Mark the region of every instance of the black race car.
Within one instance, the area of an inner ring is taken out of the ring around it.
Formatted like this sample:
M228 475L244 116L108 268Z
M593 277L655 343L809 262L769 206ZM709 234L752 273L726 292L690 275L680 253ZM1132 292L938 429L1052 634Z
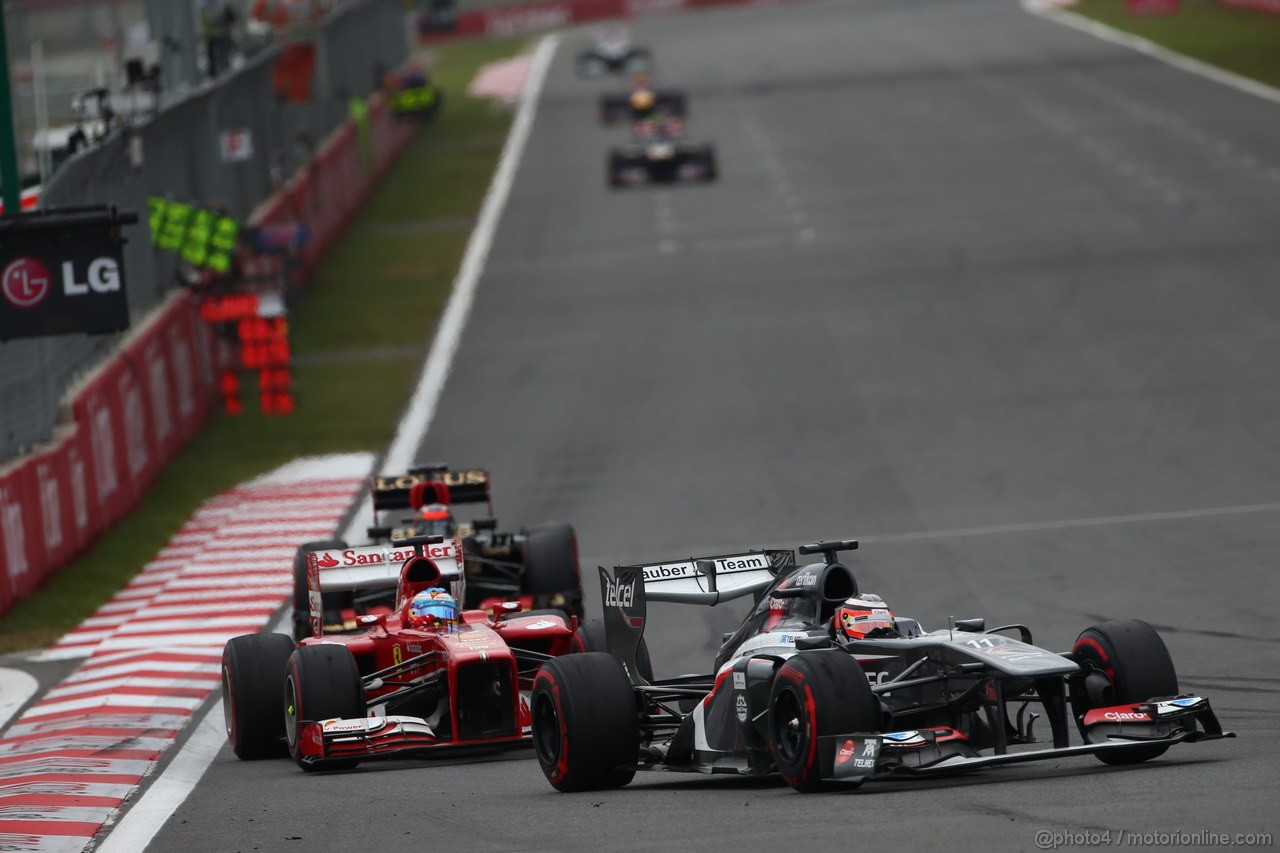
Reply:
M633 127L633 138L630 144L612 148L608 153L607 174L608 183L614 188L653 183L689 183L714 181L717 177L717 164L714 146L709 143L692 141L683 136L683 122L677 118L637 122Z
M452 470L442 464L416 468L401 476L378 476L371 479L372 504L382 523L367 530L371 543L354 547L341 540L314 541L301 544L294 558L293 635L296 641L315 634L309 618L307 571L310 562L320 570L321 606L325 634L360 630L360 616L393 612L400 565L405 558L389 543L424 536L440 536L459 547L464 556L466 582L458 601L464 609L490 609L505 604L508 610L557 609L569 616L583 617L582 589L575 530L568 524L552 524L523 528L516 532L499 532L492 514L489 472L482 469ZM456 505L486 503L490 516L461 522L452 511ZM388 523L388 515L398 519L398 524Z
M652 96L652 100L644 98L640 107L633 106L632 100L636 92L620 93L610 93L601 95L599 103L599 120L601 124L610 125L643 120L654 114L658 114L680 118L687 118L688 110L687 97L684 92L676 90L656 90L651 92L643 90Z
M821 562L799 566L792 551L770 550L600 570L608 645L612 654L592 653L556 659L544 666L535 681L532 702L533 745L550 784L563 791L621 787L640 769L752 775L779 773L796 790L810 792L895 775L932 776L1013 763L1091 754L1109 765L1153 760L1174 744L1235 736L1223 730L1205 698L1181 692L1168 651L1156 631L1139 620L1114 620L1085 629L1070 652L1056 653L1036 647L1026 625L986 628L983 619L959 620L946 629L926 632L915 619L887 616L894 623L855 640L832 628L836 612L859 592L854 573L836 557L858 544L851 540L803 545L800 554L821 554ZM649 600L712 605L751 594L757 603L739 629L725 637L712 674L653 681L635 663ZM1034 724L1044 714L1053 744L1039 747ZM1073 726L1084 742L1071 744Z

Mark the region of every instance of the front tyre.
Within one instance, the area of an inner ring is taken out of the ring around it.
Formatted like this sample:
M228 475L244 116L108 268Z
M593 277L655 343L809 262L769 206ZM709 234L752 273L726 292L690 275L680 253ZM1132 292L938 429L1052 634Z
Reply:
M1079 688L1072 691L1071 705L1078 724L1092 708L1141 703L1153 698L1177 696L1179 692L1177 674L1167 648L1158 633L1145 620L1110 620L1086 629L1079 636L1073 648L1073 656L1088 673ZM1118 765L1144 762L1160 756L1168 749L1168 745L1111 752L1103 751L1096 754L1103 763Z
M818 738L827 736L861 732L868 733L880 731L880 708L862 669L851 655L838 649L798 653L781 666L774 678L770 693L768 727L770 752L775 765L785 780L797 791L808 793L837 788L853 787L858 783L823 781L818 763Z
M300 741L300 723L317 722L333 718L360 719L366 715L366 705L361 678L353 655L344 645L322 644L299 647L288 659L284 685L285 717L284 728L290 755L302 770L309 772L324 770L349 770L358 765L358 759L305 760Z
M620 661L611 655L602 653L585 653L556 658L543 666L535 679L531 702L533 739L536 755L546 778L557 789L563 792L598 790L622 787L633 779L639 752L639 720L633 688Z
M225 724L229 744L237 757L243 760L253 760L283 756L286 752L284 740L285 730L280 699L280 689L294 644L286 634L269 633L244 635L232 638L224 647L221 670Z

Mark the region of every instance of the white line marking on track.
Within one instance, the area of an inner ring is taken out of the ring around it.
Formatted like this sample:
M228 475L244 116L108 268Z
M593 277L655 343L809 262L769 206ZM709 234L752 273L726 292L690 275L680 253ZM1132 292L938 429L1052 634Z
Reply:
M1280 503L1244 505L1134 514L984 526L978 527L919 531L890 534L875 534L858 538L863 542L885 543L989 535L993 535L1144 523L1223 516L1280 512Z
M502 151L497 169L485 196L475 229L470 238L447 304L441 317L421 376L382 463L385 471L403 471L412 465L414 453L429 429L446 382L475 298L475 294L531 130L545 78L559 41L558 34L549 34L539 42L533 56L525 89ZM350 542L360 538L365 528L373 523L370 498L365 496L342 537Z
M39 687L37 680L26 672L0 667L0 731L4 728L18 711L29 701Z
M1070 27L1107 41L1144 53L1158 60L1187 72L1200 75L1216 82L1276 103L1280 103L1280 90L1256 81L1167 49L1143 38L1120 31L1101 23L1054 7L1042 0L1021 0L1025 11Z

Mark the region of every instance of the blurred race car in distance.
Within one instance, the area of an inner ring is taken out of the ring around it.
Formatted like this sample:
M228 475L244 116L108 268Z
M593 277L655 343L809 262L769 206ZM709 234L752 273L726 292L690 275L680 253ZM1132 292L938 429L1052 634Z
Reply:
M398 561L395 606L391 612L359 617L359 632L334 635L324 633L317 566L310 569L313 634L295 643L285 634L266 633L233 637L224 648L221 672L227 737L237 757L248 760L289 754L304 771L353 769L362 760L425 754L446 746L517 746L528 743L530 729L528 695L534 675L548 659L577 650L600 647L602 640L577 636L578 620L560 610L520 611L516 605L458 612L444 590L465 585L460 544L435 535L392 541L386 559ZM410 608L422 592L432 601L448 601L450 619L430 620Z
M385 543L425 535L439 535L447 541L457 540L463 554L466 584L454 593L465 609L488 609L497 603L514 602L522 609L556 608L571 616L583 616L582 591L575 530L568 524L550 524L525 528L513 533L499 532L492 514L489 471L481 469L454 470L442 465L428 465L399 476L376 476L370 482L374 510L384 522L367 530L372 544L352 547L342 540L309 541L300 546L294 558L294 638L312 636L307 595L308 568L313 562L320 571L323 626L328 634L359 629L359 616L392 612L400 565L407 557ZM469 521L458 521L453 512L454 506L484 503L491 515ZM386 523L393 513L400 523Z
M631 74L649 69L652 61L651 50L634 45L625 29L619 28L600 32L591 48L578 54L575 65L579 76L596 76L607 73L622 74Z
M660 120L640 122L633 126L633 141L628 145L612 147L608 153L607 174L608 183L615 188L654 183L690 183L715 181L718 174L715 150L711 143L691 141L683 136L683 121L677 118L667 118Z
M546 778L562 792L621 787L640 769L760 776L778 772L798 792L857 786L872 778L950 774L1013 763L1092 755L1109 764L1133 764L1157 758L1173 745L1227 737L1205 697L1182 693L1167 649L1153 627L1139 620L1112 620L1084 629L1070 652L1056 653L1032 645L1031 631L1020 623L987 629L983 619L956 620L949 628L928 632L914 619L896 616L877 595L860 592L854 573L836 557L858 543L848 540L801 546L800 554L820 554L821 562L797 566L793 551L767 550L600 570L606 642L612 654L580 654L547 663L536 679L531 702L535 751ZM711 673L655 681L647 678L635 659L650 600L710 605L752 595L756 604L737 630L726 636ZM1044 713L1053 746L1040 746L1033 726ZM1071 727L1077 728L1083 744L1071 745Z
M688 99L684 92L677 90L651 90L639 87L630 92L624 93L609 93L601 95L599 103L599 120L601 124L611 125L642 120L654 113L686 119L688 112ZM635 97L638 95L647 95L648 97Z

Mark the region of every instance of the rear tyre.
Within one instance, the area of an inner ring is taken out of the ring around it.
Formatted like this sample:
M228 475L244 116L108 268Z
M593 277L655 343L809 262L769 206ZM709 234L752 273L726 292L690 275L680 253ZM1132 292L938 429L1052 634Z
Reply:
M288 659L284 685L285 716L284 723L286 739L291 757L304 771L349 770L358 765L358 759L333 759L317 761L304 761L299 746L300 723L307 721L316 722L334 718L354 719L364 718L367 709L360 675L353 654L342 644L321 644L298 647Z
M1108 621L1083 630L1073 648L1073 657L1088 669L1092 666L1095 678L1105 675L1105 681L1096 680L1072 691L1072 711L1079 723L1092 708L1143 702L1156 697L1176 696L1179 692L1177 674L1167 648L1158 633L1146 621L1130 619ZM1098 759L1107 764L1120 765L1145 762L1161 755L1169 748L1164 745L1113 752L1105 751L1097 753Z
M287 753L280 689L294 644L286 634L269 633L245 635L232 638L224 647L221 670L224 718L228 741L238 758L248 760L282 757Z
M295 554L293 565L294 588L293 593L293 633L295 642L312 636L309 612L310 611L307 581L307 554L312 551L323 550L346 549L348 545L344 540L333 539L308 542L301 544Z
M557 608L572 616L583 617L583 595L576 536L573 527L567 524L550 524L527 529L523 550L524 565L523 592L534 597L534 606Z
M610 654L586 653L556 658L543 666L535 679L532 697L532 730L535 752L546 778L557 789L564 792L611 789L624 786L633 779L639 755L639 721L634 691L621 662Z
M827 781L821 778L821 769L817 764L817 741L819 737L859 732L876 732L880 730L880 707L861 668L851 655L838 649L797 654L784 663L775 676L770 693L768 725L770 752L775 765L783 777L795 790L807 793L855 786L859 783Z
M593 652L610 653L605 625L602 620L594 620L581 624L573 638L572 651L576 653ZM642 678L650 683L654 680L653 668L646 640L642 637L636 653L636 663Z

